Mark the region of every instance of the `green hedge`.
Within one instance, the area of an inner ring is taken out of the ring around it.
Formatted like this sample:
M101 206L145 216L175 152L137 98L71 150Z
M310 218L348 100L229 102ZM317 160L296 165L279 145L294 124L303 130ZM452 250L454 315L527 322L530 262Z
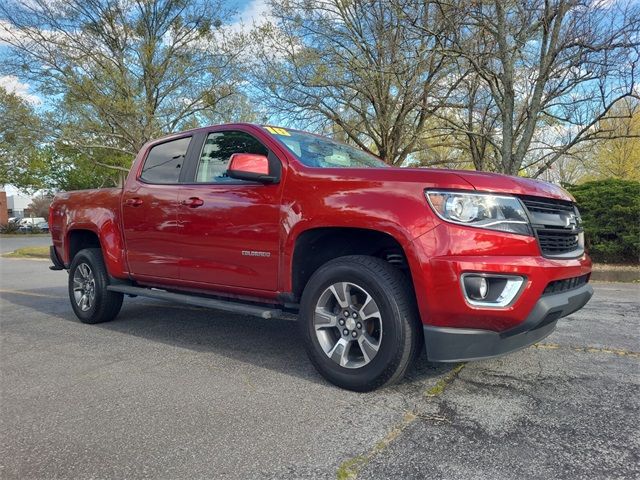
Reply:
M640 182L615 179L609 179L590 182L567 188L575 196L584 224L587 248L594 261L609 263L638 263L640 255Z

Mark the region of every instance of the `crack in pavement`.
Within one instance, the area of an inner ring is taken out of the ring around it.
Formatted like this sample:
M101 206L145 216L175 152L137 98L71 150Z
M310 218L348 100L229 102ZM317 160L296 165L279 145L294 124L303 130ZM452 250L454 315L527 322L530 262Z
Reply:
M640 358L640 352L636 352L623 349L617 349L587 346L581 346L563 345L555 343L539 343L532 346L538 349L559 350L557 349L588 353L601 353L634 358Z
M383 439L375 443L373 447L363 454L347 459L341 463L336 473L337 480L352 480L356 479L358 474L374 457L382 452L406 429L411 425L418 420L440 422L451 422L448 418L437 415L431 415L424 413L418 411L418 405L414 409L406 411L401 422L391 428L391 429ZM466 363L461 363L456 366L442 378L438 380L435 385L424 392L423 396L428 399L434 398L443 394L445 390L458 376L461 371L465 367Z
M339 480L354 480L373 458L388 448L400 435L404 431L418 420L441 423L452 423L450 416L451 412L444 412L440 404L440 411L436 414L429 414L419 411L419 407L406 411L401 422L393 427L386 436L365 453L348 459L342 462L337 470L336 475ZM536 349L559 350L565 350L588 353L600 353L633 358L640 358L640 352L636 352L627 350L588 346L581 346L563 345L555 343L540 343L533 345ZM447 387L456 379L466 364L461 363L439 380L435 385L424 392L423 396L428 399L436 398L442 395ZM514 386L500 385L493 385L499 388L511 388ZM473 381L465 380L469 383L474 383ZM521 390L520 394L527 394ZM532 382L523 382L528 385ZM511 380L517 380L513 376Z

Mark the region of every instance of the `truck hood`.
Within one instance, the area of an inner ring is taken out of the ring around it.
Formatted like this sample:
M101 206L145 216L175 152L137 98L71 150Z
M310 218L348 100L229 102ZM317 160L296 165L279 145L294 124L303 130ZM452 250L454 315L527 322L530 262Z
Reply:
M455 173L473 186L476 190L495 193L504 193L508 194L537 196L569 201L575 201L575 199L564 189L556 185L543 181L527 178L504 175L492 173L456 170Z
M510 176L500 174L461 170L422 168L403 168L339 168L305 169L305 174L319 179L322 178L328 181L339 179L347 181L364 181L373 184L380 182L414 184L422 188L435 189L455 189L468 190L473 188L478 191L504 194L534 196L550 198L568 201L574 201L573 197L561 187L542 181L520 177Z

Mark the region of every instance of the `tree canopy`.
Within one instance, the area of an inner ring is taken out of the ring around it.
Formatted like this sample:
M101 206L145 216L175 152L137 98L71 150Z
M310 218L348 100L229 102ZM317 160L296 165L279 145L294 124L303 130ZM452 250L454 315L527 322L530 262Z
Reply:
M11 47L11 54L1 68L7 73L16 73L37 87L48 99L48 108L55 111L48 126L56 141L66 148L80 152L112 168L127 170L131 159L145 142L152 138L214 120L229 106L225 104L238 92L238 57L244 45L222 29L231 14L216 0L189 1L185 0L70 0L64 1L34 0L22 3L3 3L0 10L5 19L0 25L3 40Z
M462 167L573 182L577 179L637 174L637 113L640 103L638 75L640 64L640 4L631 0L463 0L272 0L270 14L240 29L237 16L225 0L9 0L0 4L0 40L4 45L0 74L13 76L30 85L44 101L37 106L15 94L0 89L0 144L2 181L22 186L61 188L117 184L141 146L150 139L192 127L233 120L283 124L328 134L381 157L390 164Z

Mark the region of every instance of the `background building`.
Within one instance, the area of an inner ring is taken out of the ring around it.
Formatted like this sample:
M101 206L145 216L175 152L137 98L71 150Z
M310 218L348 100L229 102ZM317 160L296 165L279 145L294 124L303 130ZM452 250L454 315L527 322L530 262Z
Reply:
M7 199L6 192L2 191L0 191L0 225L5 224L8 222L8 216Z
M32 200L31 197L23 194L16 193L6 197L6 207L3 211L7 212L8 217L28 217L30 213L29 206Z

